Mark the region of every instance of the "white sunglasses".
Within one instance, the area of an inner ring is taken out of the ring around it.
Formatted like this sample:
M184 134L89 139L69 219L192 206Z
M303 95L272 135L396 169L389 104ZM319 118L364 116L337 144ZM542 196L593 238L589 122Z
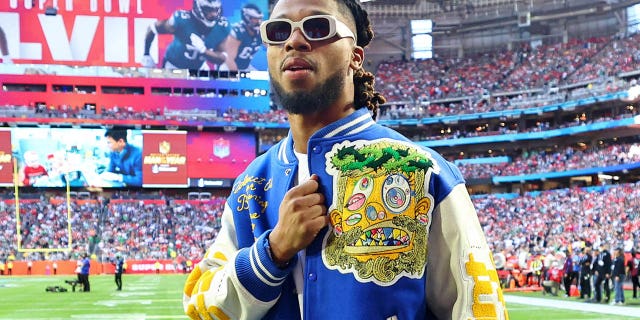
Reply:
M270 19L263 22L260 26L260 33L262 40L265 44L276 45L285 43L292 35L296 28L300 29L307 40L312 41L319 41L329 39L337 35L341 38L350 37L356 41L356 37L350 29L342 22L330 15L314 15L308 16L297 22L284 18Z

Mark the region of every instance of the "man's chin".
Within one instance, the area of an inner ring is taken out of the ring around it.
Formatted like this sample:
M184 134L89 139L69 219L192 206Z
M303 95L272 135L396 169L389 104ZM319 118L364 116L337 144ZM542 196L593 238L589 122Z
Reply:
M286 111L292 114L303 115L308 115L320 112L324 110L336 100L339 95L341 89L344 85L344 78L340 78L340 73L335 73L332 77L319 84L310 84L309 81L302 81L299 83L288 82L283 85L276 81L272 82L272 88L277 99Z

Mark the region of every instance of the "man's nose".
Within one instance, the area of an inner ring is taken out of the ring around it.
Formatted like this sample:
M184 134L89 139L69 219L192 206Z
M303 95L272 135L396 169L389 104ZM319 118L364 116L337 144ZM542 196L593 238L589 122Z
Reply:
M285 48L287 51L291 50L306 51L310 50L311 47L309 42L304 35L302 30L298 28L293 30L291 35L285 44Z

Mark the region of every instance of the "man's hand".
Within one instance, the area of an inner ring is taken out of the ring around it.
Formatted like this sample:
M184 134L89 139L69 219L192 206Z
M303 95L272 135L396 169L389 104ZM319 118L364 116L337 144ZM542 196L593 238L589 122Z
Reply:
M280 265L286 264L299 251L307 247L315 238L320 230L329 224L330 220L326 213L327 209L324 204L325 198L323 194L317 192L319 187L318 176L314 174L310 179L289 190L285 195L279 209L279 219L269 237L269 240L273 261Z
M143 67L150 68L154 68L156 67L156 63L150 55L144 55L141 60L141 64Z
M189 50L193 50L199 53L199 54L203 54L207 49L203 39L199 37L199 36L193 33L191 33L190 38L191 42L190 46L188 43L186 46Z

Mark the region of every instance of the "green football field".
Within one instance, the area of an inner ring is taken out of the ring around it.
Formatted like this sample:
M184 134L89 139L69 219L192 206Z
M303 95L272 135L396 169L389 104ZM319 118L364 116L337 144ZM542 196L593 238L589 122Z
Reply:
M116 291L112 275L90 276L91 292L72 292L70 286L64 283L64 280L73 279L73 276L0 277L0 319L28 319L32 320L83 319L137 320L152 319L188 319L183 314L181 301L182 297L182 287L187 275L125 275L123 277L123 291ZM508 303L508 307L511 320L540 319L549 320L592 319L607 320L630 319L630 316L618 316L593 312L565 310L560 308L546 307ZM547 297L553 304L561 307L564 302L577 302L576 298ZM627 292L628 305L620 308L639 309L640 300L631 300L629 292ZM47 286L62 286L70 291L57 293L44 291ZM516 295L531 297L542 298L541 292Z
M71 292L71 286L66 284L63 280L74 279L74 276L68 276L0 277L0 319L28 319L32 320L47 319L103 319L124 320L159 319L189 319L183 314L182 303L182 290L186 275L125 275L123 277L123 291L116 291L113 275L90 276L91 292ZM45 287L58 285L67 288L69 292L45 292Z
M558 308L549 308L527 305L509 303L507 307L509 311L510 320L571 320L578 319L609 320L638 319L634 317L605 314L592 312L580 311L566 310ZM558 303L561 304L560 300Z

